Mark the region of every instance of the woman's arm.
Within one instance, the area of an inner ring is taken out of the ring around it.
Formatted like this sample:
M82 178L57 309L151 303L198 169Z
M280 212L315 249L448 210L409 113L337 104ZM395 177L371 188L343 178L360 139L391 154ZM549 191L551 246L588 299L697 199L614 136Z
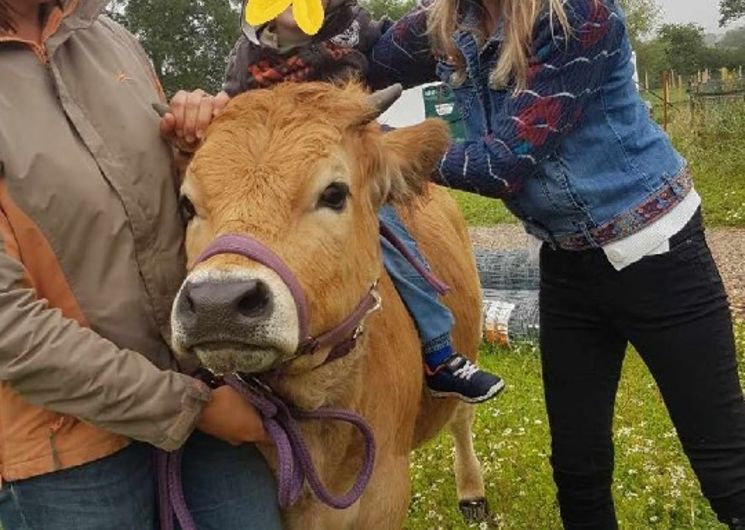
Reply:
M205 403L211 398L209 389L196 380L173 371L161 371L140 354L119 348L93 331L62 315L60 310L49 308L44 300L39 300L27 279L29 275L20 261L17 245L6 217L0 211L0 380L6 382L28 402L62 414L73 416L106 430L149 443L166 450L172 450L181 446L195 426Z
M432 52L430 39L427 34L427 12L423 7L419 7L402 18L387 30L371 50L369 60L368 83L375 89L383 88L395 83L400 83L406 88L429 82L436 81L436 66L437 62Z
M494 197L504 197L518 190L523 179L531 177L538 168L539 164L555 151L562 139L581 121L587 101L600 90L606 77L607 66L620 53L625 33L623 23L614 12L610 11L603 0L596 3L590 0L571 0L566 3L572 35L567 38L556 21L552 23L547 15L540 21L536 30L533 59L526 88L505 98L503 106L492 113L489 130L478 140L454 143L443 158L435 179L447 186Z

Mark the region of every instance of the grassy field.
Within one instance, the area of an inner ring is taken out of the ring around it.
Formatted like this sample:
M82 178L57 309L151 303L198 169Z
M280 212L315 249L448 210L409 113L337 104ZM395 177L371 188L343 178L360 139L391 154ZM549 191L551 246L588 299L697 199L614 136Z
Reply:
M670 131L674 144L689 162L696 186L703 198L706 221L709 226L745 226L745 133L745 104L729 104L719 109L712 109L704 115L692 117L684 104L679 112L671 113L672 121ZM505 222L518 222L499 201L460 192L453 192L471 226L489 226Z
M532 346L525 345L511 350L483 349L481 364L506 378L509 387L499 399L479 407L476 428L476 444L487 482L488 498L494 517L491 527L514 530L552 530L561 528L548 458L550 442L541 384L539 355ZM688 465L653 380L636 353L630 350L626 360L616 411L615 433L617 448L614 493L621 527L626 530L665 529L724 530L699 492L698 484ZM675 113L670 132L676 146L690 162L697 188L703 197L706 219L708 226L745 226L745 105L736 105L709 112L706 116L692 117L685 109ZM442 435L416 453L412 469L414 495L406 528L410 530L467 529L457 510L454 479L450 467L452 463L452 443L447 435ZM484 226L516 221L499 202L454 191L470 225ZM745 323L738 323L735 331L742 378L745 382ZM488 528L486 524L472 528Z
M525 345L509 351L487 348L482 351L481 364L506 378L508 387L500 398L479 407L475 431L477 451L481 460L487 484L487 494L494 518L493 525L466 525L457 510L454 478L450 468L452 464L452 444L448 435L442 435L416 452L412 470L414 496L406 529L411 530L494 528L516 530L552 530L561 528L548 458L550 441L541 385L539 356L532 346ZM724 530L699 492L698 484L685 458L654 382L636 353L630 350L626 359L616 410L616 470L614 492L621 527L626 530L666 529ZM741 368L745 355L745 323L735 327ZM745 370L741 370L741 377L745 382Z

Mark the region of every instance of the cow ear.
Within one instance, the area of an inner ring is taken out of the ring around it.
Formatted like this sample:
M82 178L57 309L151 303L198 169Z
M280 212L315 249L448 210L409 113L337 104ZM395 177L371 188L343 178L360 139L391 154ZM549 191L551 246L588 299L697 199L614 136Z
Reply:
M382 145L383 166L385 169L379 178L383 181L378 183L382 201L399 204L406 203L423 194L431 175L435 171L447 149L450 138L449 129L443 120L429 119L417 125L388 131L383 134Z

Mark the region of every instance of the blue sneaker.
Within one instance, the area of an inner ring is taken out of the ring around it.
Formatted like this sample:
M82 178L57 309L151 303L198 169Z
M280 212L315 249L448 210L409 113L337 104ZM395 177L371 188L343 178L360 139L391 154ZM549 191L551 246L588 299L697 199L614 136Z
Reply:
M436 397L455 397L469 403L480 403L488 400L498 395L505 387L504 381L497 376L482 370L466 358L459 354L454 354L437 367L433 372L425 365L425 374L426 382L431 394Z

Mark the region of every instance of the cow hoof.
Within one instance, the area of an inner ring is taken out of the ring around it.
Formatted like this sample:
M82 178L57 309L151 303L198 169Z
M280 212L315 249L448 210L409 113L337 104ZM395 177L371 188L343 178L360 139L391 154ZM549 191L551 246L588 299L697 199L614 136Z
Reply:
M459 504L459 508L465 520L470 523L491 522L488 504L486 498L477 498L475 499L460 500Z

